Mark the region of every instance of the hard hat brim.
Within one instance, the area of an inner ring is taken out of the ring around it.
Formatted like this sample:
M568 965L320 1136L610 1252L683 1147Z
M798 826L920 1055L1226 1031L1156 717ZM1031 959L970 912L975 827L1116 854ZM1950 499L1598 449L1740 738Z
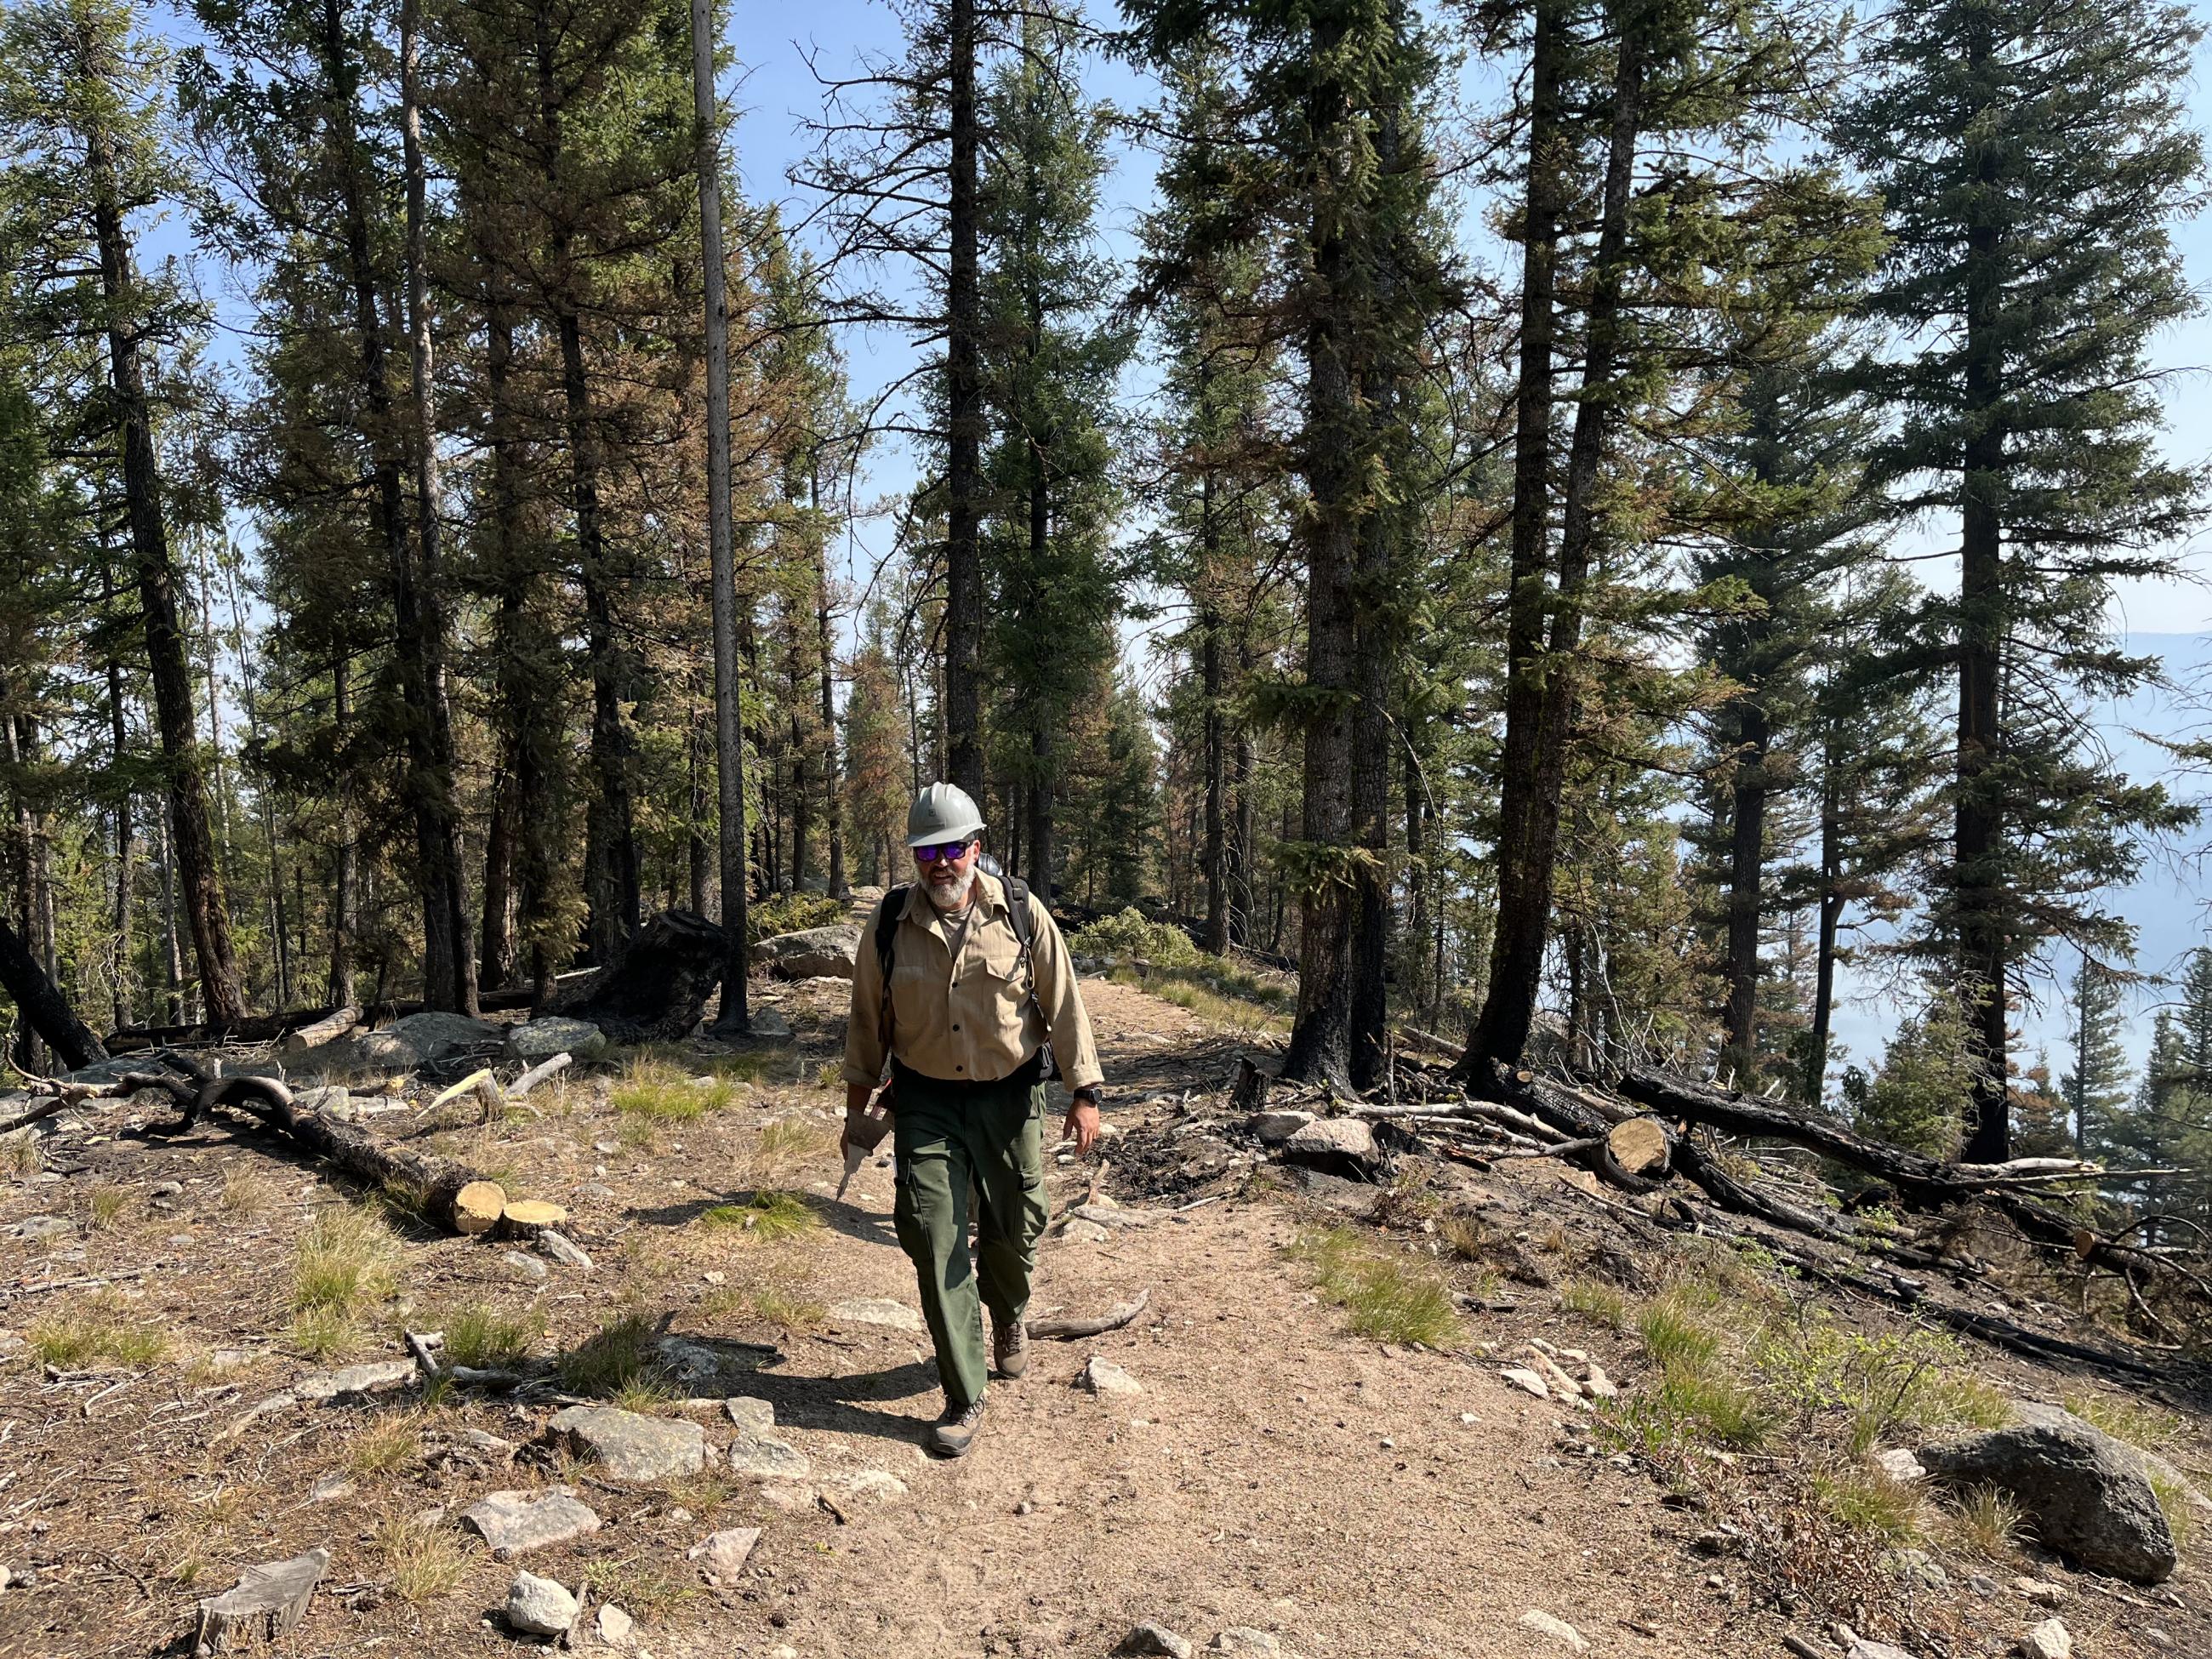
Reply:
M922 846L939 845L954 839L965 839L980 836L986 826L979 821L965 829L954 830L940 830L910 836L905 845L909 850Z

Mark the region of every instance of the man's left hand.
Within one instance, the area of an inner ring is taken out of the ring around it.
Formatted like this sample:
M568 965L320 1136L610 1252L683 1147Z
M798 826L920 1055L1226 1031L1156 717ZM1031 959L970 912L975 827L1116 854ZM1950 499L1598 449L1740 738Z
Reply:
M1088 1156L1098 1139L1100 1119L1097 1097L1086 1091L1074 1095L1063 1127L1063 1140L1073 1140L1078 1156Z

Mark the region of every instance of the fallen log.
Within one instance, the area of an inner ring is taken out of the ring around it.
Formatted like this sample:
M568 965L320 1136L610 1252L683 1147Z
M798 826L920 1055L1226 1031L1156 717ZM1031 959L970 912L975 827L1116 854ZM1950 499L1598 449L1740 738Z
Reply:
M522 1099L538 1084L558 1073L573 1063L573 1055L567 1051L562 1051L522 1073L506 1090L507 1097L514 1102Z
M283 1050L288 1054L302 1051L348 1036L360 1021L362 1010L349 1004L306 1024L295 1026L284 1034L282 1042Z
M1491 1081L1496 1098L1514 1107L1571 1141L1588 1144L1572 1156L1572 1160L1624 1192L1641 1195L1657 1190L1658 1182L1625 1167L1613 1150L1611 1136L1621 1121L1638 1115L1630 1111L1617 1115L1597 1109L1583 1090L1556 1086L1531 1073L1500 1065L1492 1067ZM1672 1141L1671 1133L1663 1123L1649 1119L1664 1143Z
M84 1067L109 1058L109 1052L79 1018L19 934L0 916L0 987L17 1006L32 1030L47 1043L70 1070Z
M1132 1302L1117 1305L1104 1315L1086 1318L1033 1320L1027 1322L1028 1335L1039 1340L1077 1340L1095 1336L1130 1324L1149 1304L1149 1287Z
M2004 1186L2006 1166L1952 1165L1856 1133L1843 1127L1764 1098L1717 1090L1668 1073L1632 1070L1619 1079L1621 1094L1657 1113L1741 1136L1791 1140L1841 1163L1881 1176L1911 1207L1923 1209L1972 1202L1986 1204L2007 1218L2030 1243L2076 1253L2083 1261L2118 1273L2143 1273L2166 1283L2185 1281L2206 1304L2212 1304L2212 1286L2178 1261L2084 1231L2076 1221Z

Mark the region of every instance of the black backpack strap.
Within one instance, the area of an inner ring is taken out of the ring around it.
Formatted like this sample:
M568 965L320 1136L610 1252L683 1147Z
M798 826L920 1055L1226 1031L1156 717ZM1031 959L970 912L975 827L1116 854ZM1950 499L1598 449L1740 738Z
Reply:
M909 890L903 884L888 890L879 907L873 930L875 948L878 957L881 982L881 1008L879 1017L879 1034L887 1048L890 1035L890 978L893 966L896 936Z
M1030 981L1028 994L1029 1004L1049 1026L1036 991L1036 978L1033 949L1034 925L1030 906L1030 890L1021 878L1007 875L1000 877L1006 890L1009 910L1009 921L1017 938L1022 963L1027 966ZM1048 1079L1057 1074L1048 1037L1038 1050L1041 1079Z

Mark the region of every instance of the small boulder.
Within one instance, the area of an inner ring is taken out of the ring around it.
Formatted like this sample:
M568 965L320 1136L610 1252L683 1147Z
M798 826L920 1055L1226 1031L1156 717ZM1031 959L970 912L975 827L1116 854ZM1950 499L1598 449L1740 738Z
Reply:
M1593 1361L1587 1364L1582 1387L1584 1393L1592 1399L1611 1400L1619 1397L1620 1389L1601 1365Z
M1509 1384L1540 1400L1550 1399L1550 1391L1544 1377L1531 1370L1520 1367L1500 1368L1498 1376Z
M1076 1379L1079 1386L1100 1397L1135 1395L1143 1393L1141 1386L1123 1368L1093 1355Z
M1135 1625L1115 1650L1119 1654L1136 1656L1167 1656L1169 1659L1191 1659L1194 1650L1193 1644L1187 1638L1157 1621L1147 1620Z
M731 1475L764 1481L804 1480L811 1471L811 1462L804 1453L785 1443L767 1435L741 1432L728 1448L726 1455Z
M1914 1656L1904 1650L1889 1644L1863 1638L1852 1633L1847 1646L1845 1659L1914 1659Z
M2071 1637L2062 1620L2052 1618L2033 1627L2021 1638L2019 1644L2023 1659L2071 1659L2073 1650Z
M1303 1110L1285 1109L1256 1112L1245 1121L1244 1127L1265 1146L1280 1146L1300 1130L1316 1121L1314 1114Z
M732 1423L745 1432L756 1436L766 1434L775 1427L775 1413L772 1403L766 1400L750 1396L737 1395L726 1397L722 1402L725 1412Z
M380 1034L405 1042L422 1060L437 1060L459 1050L498 1038L501 1033L499 1026L450 1012L428 1011L400 1018L382 1030Z
M1547 1612L1532 1609L1523 1613L1518 1621L1522 1626L1554 1640L1572 1653L1578 1655L1588 1651L1590 1644L1572 1626Z
M607 1051L609 1042L599 1027L590 1021L547 1014L507 1029L501 1056L509 1061L532 1066L563 1052L570 1053L578 1062L597 1060Z
M1956 1486L1992 1486L2012 1495L2033 1520L2042 1542L2092 1567L2142 1583L2160 1583L2171 1576L2179 1559L2176 1543L2141 1461L2108 1437L2079 1420L2032 1422L1922 1448L1919 1460L1936 1476Z
M567 1633L580 1611L575 1596L562 1583L524 1571L518 1574L510 1588L503 1612L508 1626L520 1632L554 1638Z
M793 1037L794 1032L788 1018L776 1009L748 1005L748 1037L756 1042L787 1042Z
M686 1420L653 1418L610 1407L575 1406L556 1413L549 1424L549 1435L599 1463L604 1476L617 1481L649 1483L699 1472L706 1463L706 1443L701 1425Z
M832 1322L872 1324L917 1334L923 1333L927 1328L918 1310L893 1297L853 1298L835 1304L828 1310Z
M629 1647L635 1641L635 1627L634 1619L617 1605L608 1601L599 1607L595 1619L596 1633L600 1642L609 1646Z
M750 966L781 978L793 980L821 977L851 979L863 932L858 924L841 924L771 936L759 940L750 948Z
M1316 1119L1294 1131L1281 1144L1280 1155L1285 1161L1330 1173L1361 1177L1372 1174L1380 1158L1372 1126L1358 1118Z
M552 1546L596 1532L601 1524L596 1513L575 1498L573 1487L561 1486L542 1492L514 1490L495 1491L461 1513L460 1524L483 1538L496 1559L504 1561L532 1550Z
M321 1402L366 1397L395 1391L410 1384L416 1376L416 1364L410 1359L359 1364L343 1367L334 1372L313 1374L294 1383L293 1391L301 1400Z
M1900 1448L1878 1449L1874 1455L1875 1463L1889 1480L1901 1485L1909 1485L1926 1479L1928 1472L1911 1450Z
M716 1531L687 1553L687 1559L699 1562L702 1571L724 1583L734 1578L744 1568L762 1534L758 1528L732 1528Z
M317 1547L289 1560L247 1567L233 1589L199 1602L199 1644L213 1652L272 1643L293 1628L303 1615L331 1561L330 1551Z
M1230 1655L1249 1656L1254 1659L1273 1659L1283 1652L1279 1641L1271 1633L1247 1626L1226 1629L1218 1633L1210 1645L1210 1651Z

